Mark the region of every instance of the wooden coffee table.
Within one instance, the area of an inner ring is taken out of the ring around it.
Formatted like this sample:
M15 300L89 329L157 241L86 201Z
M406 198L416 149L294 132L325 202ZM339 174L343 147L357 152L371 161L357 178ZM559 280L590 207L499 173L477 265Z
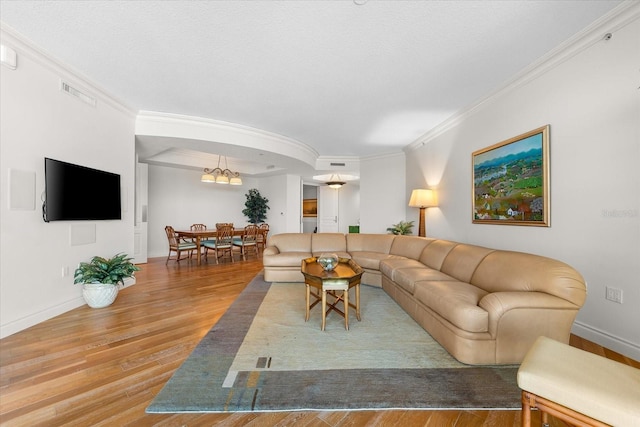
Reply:
M301 271L305 278L306 292L306 312L305 321L309 321L310 309L321 301L322 307L322 319L321 330L325 331L326 315L334 310L345 318L345 329L349 330L349 307L355 308L357 318L360 322L360 283L363 270L353 260L346 258L339 258L339 262L333 271L325 271L317 261L317 257L313 257L302 260ZM355 304L349 303L349 290L355 286ZM327 305L327 294L336 299ZM341 300L343 303L344 311L336 307ZM315 292L311 292L311 288L315 288ZM314 297L314 301L310 302L312 296ZM342 290L342 294L336 294Z

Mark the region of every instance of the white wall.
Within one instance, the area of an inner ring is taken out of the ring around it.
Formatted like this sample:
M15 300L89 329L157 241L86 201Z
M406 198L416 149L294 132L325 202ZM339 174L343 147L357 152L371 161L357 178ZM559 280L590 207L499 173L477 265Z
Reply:
M245 195L250 188L256 188L256 180L242 176L243 186L224 185L212 183L204 183L200 181L201 171L153 165L149 165L148 198L148 257L166 257L168 253L168 243L164 227L170 224L175 230L188 229L193 223L202 223L213 229L218 222L232 222L236 228L243 227L249 223L247 218L241 213L245 206L246 199Z
M94 255L111 256L118 252L133 253L134 193L134 115L87 82L68 72L61 66L3 29L1 42L17 51L18 67L14 71L0 65L0 236L0 336L4 337L83 304L80 287L73 284L73 273L79 261L87 261ZM44 156L120 174L123 193L123 219L119 221L44 222L41 213L41 195L44 190ZM8 205L9 189L9 168L35 174L35 187L20 189L27 199L34 199L34 209L14 210ZM97 105L92 107L60 91L61 76L71 84L85 89L97 98ZM70 242L70 231L95 226L95 242L72 246Z
M406 188L405 155L403 153L362 159L360 163L360 233L387 233L386 229L393 224L406 219L407 212L406 207L409 200L410 190L402 190Z
M427 235L491 247L536 253L565 261L582 273L588 284L588 298L577 319L574 333L640 360L640 204L640 96L639 90L640 26L636 9L636 20L613 32L612 40L602 41L600 35L595 42L536 78L499 94L443 133L432 137L425 145L407 154L408 188L425 185L438 187L440 199L440 208L428 209ZM550 168L551 224L550 228L471 224L471 152L550 123ZM613 286L623 291L623 305L605 300L605 286Z

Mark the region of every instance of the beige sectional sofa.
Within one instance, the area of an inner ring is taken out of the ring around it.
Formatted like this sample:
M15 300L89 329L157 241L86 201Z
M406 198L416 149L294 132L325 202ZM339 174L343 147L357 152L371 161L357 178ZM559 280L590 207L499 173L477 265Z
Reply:
M542 335L568 344L571 326L586 297L586 286L583 277L569 265L556 260L532 254L494 249L437 239L385 234L285 233L271 236L263 253L264 275L267 282L304 282L300 269L302 259L326 252L335 252L340 256L354 259L364 270L362 283L381 287L417 322L459 361L469 364L502 364L519 363L538 336Z

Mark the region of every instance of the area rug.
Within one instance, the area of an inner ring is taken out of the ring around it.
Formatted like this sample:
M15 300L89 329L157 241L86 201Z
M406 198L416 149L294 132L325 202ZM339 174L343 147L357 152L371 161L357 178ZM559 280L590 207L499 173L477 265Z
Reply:
M282 411L310 410L425 409L481 409L485 410L520 409L520 391L516 383L517 366L468 366L456 361L400 308L382 289L361 285L361 321L357 321L353 309L350 316L349 330L345 330L343 318L333 312L328 315L325 331L320 330L321 314L319 305L312 309L309 321L305 322L305 286L300 283L268 283L260 273L245 289L219 321L206 335L147 408L147 413Z

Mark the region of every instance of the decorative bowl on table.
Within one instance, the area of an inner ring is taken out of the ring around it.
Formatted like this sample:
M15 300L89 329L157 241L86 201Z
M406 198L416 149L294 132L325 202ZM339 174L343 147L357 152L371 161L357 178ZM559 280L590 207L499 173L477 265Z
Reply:
M339 257L334 253L322 253L317 259L318 264L320 264L325 271L332 271L337 266L339 261Z

